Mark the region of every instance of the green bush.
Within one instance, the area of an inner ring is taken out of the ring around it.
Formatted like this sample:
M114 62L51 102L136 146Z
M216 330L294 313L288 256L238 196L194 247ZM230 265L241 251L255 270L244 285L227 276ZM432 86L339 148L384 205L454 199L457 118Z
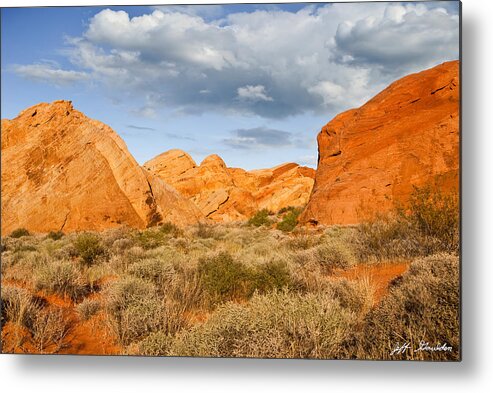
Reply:
M438 254L417 260L411 264L409 271L399 280L394 281L389 293L378 306L367 314L362 331L357 337L359 358L376 359L459 360L460 320L459 261L458 256L447 254ZM418 348L421 340L429 342L430 346L445 344L452 347L452 352L415 352L408 350L401 354L391 355L391 351L399 344L409 343L412 348Z
M238 261L235 261L230 254L224 252L213 257L200 259L198 269L200 280L203 287L208 294L212 303L215 304L225 302L231 300L249 299L256 291L263 294L275 290L291 287L293 282L291 274L287 264L281 261L269 261L254 267L250 267Z
M101 242L101 238L96 234L87 232L88 233L82 233L78 235L73 243L75 250L77 254L86 265L90 265L94 263L98 257L104 256L106 252Z
M182 234L182 230L179 228L174 224L170 222L166 222L159 226L159 229L162 233L167 234L174 236L176 236Z
M36 290L41 290L71 298L72 300L76 300L83 296L87 293L88 289L83 280L80 272L72 262L68 261L53 261L40 267L38 271L35 274L34 282Z
M136 244L142 247L143 249L148 250L156 248L165 244L167 240L165 233L155 228L150 228L145 230L136 232L134 236L134 240Z
M379 216L358 226L358 231L353 240L358 249L360 259L369 259L373 258L382 259L409 258L430 255L440 252L448 252L459 253L459 214L458 195L454 193L444 194L440 189L428 185L421 188L414 187L407 207L397 206L388 214Z
M354 327L354 314L342 308L337 301L326 294L309 294L305 296L284 291L254 296L248 304L241 305L230 302L219 307L206 322L178 335L168 350L166 355L177 356L294 358L336 358L341 356L341 345Z
M408 220L415 229L422 235L438 239L441 245L442 251L454 252L458 252L459 244L459 204L458 193L453 193L445 194L438 188L429 185L421 188L414 187L414 189L410 199Z
M272 214L269 210L265 209L261 209L263 210L260 210L253 216L248 220L248 224L252 226L258 227L263 226L269 226L273 223L269 216Z
M251 270L241 263L233 260L232 256L228 253L223 252L216 256L209 258L202 258L199 260L198 269L202 284L205 289L210 296L213 303L216 303L236 299L246 298L250 296L252 292L251 278L252 274Z
M277 225L277 229L278 229L284 232L289 232L293 231L297 224L297 222L298 218L302 211L302 209L296 208L291 210L290 210L284 215L282 219Z
M60 240L64 235L65 234L61 231L50 231L47 235L46 237L55 241Z
M259 265L253 275L253 288L260 293L267 293L274 290L279 290L285 288L289 288L292 284L292 278L288 266L285 262L277 261L271 261L266 263Z
M23 228L19 228L14 230L13 230L10 235L11 238L20 238L25 236L29 236L31 235L29 231L27 229Z
M282 214L296 210L297 208L293 206L286 206L288 207L284 207L280 209L279 210L277 214L279 215L283 215Z

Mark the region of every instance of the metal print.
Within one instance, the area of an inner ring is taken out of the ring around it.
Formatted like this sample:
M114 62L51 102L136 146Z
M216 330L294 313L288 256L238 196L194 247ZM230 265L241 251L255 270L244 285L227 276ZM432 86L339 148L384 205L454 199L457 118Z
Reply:
M1 339L2 353L338 359L458 361L461 357L460 324L460 3L456 1L384 2L1 8Z

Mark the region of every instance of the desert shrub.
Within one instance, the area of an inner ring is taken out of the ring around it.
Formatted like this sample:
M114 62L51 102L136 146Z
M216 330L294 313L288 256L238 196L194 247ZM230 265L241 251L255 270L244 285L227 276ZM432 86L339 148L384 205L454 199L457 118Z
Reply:
M134 237L135 230L124 225L122 226L107 229L104 231L99 233L101 240L102 245L107 249L112 247L116 240L125 240L127 239L132 240L133 235Z
M162 233L170 235L175 236L181 235L183 232L179 227L174 224L170 222L166 222L159 226L159 229Z
M27 229L23 228L19 228L14 230L13 230L10 235L11 238L20 238L25 236L29 236L31 235L29 231Z
M288 207L284 207L278 210L277 214L280 215L296 210L297 208L293 206L286 206Z
M50 231L47 235L46 237L49 239L56 241L61 239L64 235L65 234L61 231Z
M347 269L355 265L356 261L356 258L349 245L343 241L335 239L330 239L318 246L314 251L316 260L327 273L337 268L342 269Z
M130 265L128 269L128 273L136 277L152 282L158 290L164 291L173 279L175 272L173 264L169 262L156 257L154 258L144 259Z
M205 224L201 222L199 222L196 229L195 234L198 238L203 239L213 239L217 237L218 235L216 232L215 228L213 225Z
M35 251L38 244L38 239L33 236L25 236L18 238L14 238L9 236L2 239L3 246L5 251L10 251L15 253L19 252L28 251Z
M354 237L353 242L356 247L358 258L362 260L369 260L373 258L379 259L406 258L410 258L420 254L422 245L421 239L415 235L409 223L400 216L393 213L387 215L378 217L374 220L362 223L358 227L357 233Z
M442 193L439 188L429 185L421 188L414 187L409 203L409 211L408 219L412 226L418 230L420 234L437 239L439 240L442 251L454 252L458 252L459 244L459 201L457 193Z
M448 252L459 253L459 212L458 195L454 193L445 193L436 187L428 185L421 188L414 187L407 207L397 205L390 213L378 216L358 226L358 233L354 236L354 241L361 259L388 259L401 257L406 258L429 255L440 252Z
M459 256L448 254L438 254L413 261L409 270L401 279L394 282L389 293L378 306L369 312L366 317L364 326L357 340L359 347L359 358L438 360L457 360L459 356L460 320L459 267ZM390 355L396 344L409 343L412 348L418 348L421 340L428 342L430 346L445 344L453 348L451 352L423 352L407 351L401 354Z
M134 240L136 244L141 247L145 250L148 250L156 248L165 244L167 240L166 234L156 228L150 228L145 230L136 232L134 235Z
M241 305L230 302L223 305L204 323L178 335L167 353L175 356L250 357L303 358L337 358L340 352L340 345L347 336L352 328L353 313L341 308L338 302L324 294L309 294L305 296L284 291L270 293L266 295L255 295L247 305Z
M138 350L140 355L149 356L166 356L174 338L170 335L161 331L157 331L159 332L152 333L146 338L139 342L138 346Z
M180 266L175 269L175 276L171 286L166 294L168 298L180 304L183 310L186 311L194 309L200 309L204 307L205 295L202 283L202 278L197 269L193 267Z
M36 273L35 271L34 283L36 290L43 290L49 293L53 293L76 300L83 296L87 293L87 287L84 282L81 274L74 264L69 261L53 261L40 267Z
M101 302L98 300L86 298L80 303L76 306L77 314L78 314L80 319L84 321L88 320L89 319L97 313L101 308Z
M269 216L272 214L269 210L265 209L261 209L263 210L260 210L248 220L248 225L258 227L263 226L270 226L273 222Z
M255 270L253 277L253 289L258 291L260 293L266 293L274 290L278 290L292 286L292 279L290 271L287 264L281 261L270 261L260 265Z
M126 238L122 238L120 239L116 239L112 244L112 248L117 252L121 253L129 249L134 245L134 241L132 239Z
M365 315L373 305L375 292L375 288L367 276L359 279L350 281L346 279L337 279L333 280L324 288L333 298L338 300L341 307L348 309L358 315Z
M250 270L245 265L240 262L233 260L232 256L228 253L223 252L215 256L207 258L202 258L199 260L198 269L202 284L211 298L212 303L216 303L234 299L247 298L252 292L251 278L252 274Z
M293 251L302 250L306 250L316 246L320 243L320 236L317 236L314 234L303 232L294 234L296 235L292 237L291 236L284 240L282 244L288 249Z
M29 328L31 328L33 324L35 316L40 308L40 304L39 299L34 298L27 290L6 285L2 285L1 290L1 325L3 325L7 322L11 322L19 326L23 326Z
M31 329L32 335L32 342L38 353L56 353L62 348L63 342L69 331L69 327L66 315L66 311L60 308L52 306L48 306L50 307L42 309L36 314L33 325Z
M133 342L142 340L150 333L159 330L163 319L163 303L158 299L154 285L139 278L131 277L125 277L111 284L107 291L107 302L106 307L108 312L111 317L112 326L120 342L124 345L128 345Z
M96 234L87 232L88 233L82 233L77 236L73 243L75 249L77 254L81 259L84 264L89 265L93 264L97 258L105 255L106 251L101 242L101 238Z
M278 229L284 232L289 232L293 231L297 224L297 222L298 218L302 211L302 209L298 208L294 208L296 209L289 210L283 217L281 221L277 223L277 229Z
M39 251L14 251L16 252L7 251L2 255L1 266L2 279L7 279L25 283L27 284L32 282L34 272L41 268L50 261L50 259L47 254Z
M109 263L105 263L103 264L93 265L82 269L82 281L86 284L88 291L92 292L96 292L100 290L106 278L115 274L115 272Z

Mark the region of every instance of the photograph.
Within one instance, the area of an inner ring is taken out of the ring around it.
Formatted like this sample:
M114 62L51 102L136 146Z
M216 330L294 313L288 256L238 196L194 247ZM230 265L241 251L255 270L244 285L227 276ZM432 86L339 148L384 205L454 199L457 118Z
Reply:
M462 73L462 4L458 1L362 2L93 5L1 7L1 354L161 357L456 362L462 361L461 219Z

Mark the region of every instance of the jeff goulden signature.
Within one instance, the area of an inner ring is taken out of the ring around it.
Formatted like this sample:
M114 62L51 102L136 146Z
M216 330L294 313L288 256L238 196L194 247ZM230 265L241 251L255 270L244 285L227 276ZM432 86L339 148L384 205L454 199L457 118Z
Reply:
M409 342L402 343L404 344L397 343L390 353L391 356L400 354L404 354L408 352L410 353L427 352L452 352L452 347L446 343L439 343L435 345L430 345L430 343L425 341L420 341L419 346L414 348Z

